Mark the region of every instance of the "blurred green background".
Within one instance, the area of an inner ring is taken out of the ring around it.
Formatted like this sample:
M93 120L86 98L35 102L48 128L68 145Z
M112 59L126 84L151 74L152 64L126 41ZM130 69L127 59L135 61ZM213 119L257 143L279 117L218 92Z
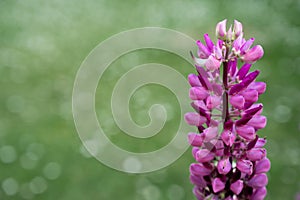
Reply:
M158 26L177 30L187 34L194 38L202 39L204 32L213 36L216 23L226 17L230 21L237 19L243 23L246 38L256 37L256 44L261 43L265 50L265 57L255 65L262 71L259 80L268 82L268 90L259 100L265 104L264 113L268 118L268 127L258 133L262 136L266 135L268 139L268 155L272 163L272 168L269 174L268 198L273 200L292 199L300 189L300 84L299 49L300 23L299 19L300 1L294 0L277 1L271 0L195 1L139 1L131 0L125 1L91 0L87 1L69 0L35 1L31 0L0 0L0 158L0 199L27 199L50 200L54 199L71 200L93 199L108 200L114 199L133 200L187 200L194 199L188 177L188 166L193 160L189 149L177 162L164 169L156 172L140 175L127 174L113 170L101 164L86 152L76 132L72 117L71 98L74 79L81 62L97 44L112 35L132 28L148 26ZM143 50L125 55L111 65L100 82L96 97L96 105L98 118L111 140L120 147L137 152L147 152L163 146L173 137L181 115L176 98L165 88L155 85L151 85L140 88L133 96L129 106L134 120L141 125L149 123L147 112L152 103L164 104L168 112L168 120L163 130L156 136L148 140L137 140L123 134L113 121L110 108L110 96L114 85L123 74L134 66L149 62L163 63L173 67L185 75L195 71L180 58L166 52L154 50Z

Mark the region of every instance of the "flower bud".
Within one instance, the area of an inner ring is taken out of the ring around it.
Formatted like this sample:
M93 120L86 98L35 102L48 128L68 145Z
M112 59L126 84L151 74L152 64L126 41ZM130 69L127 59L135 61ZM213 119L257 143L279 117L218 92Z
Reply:
M257 45L255 46L245 53L241 58L244 62L252 64L253 63L260 59L263 55L264 53L263 48L259 45Z
M257 161L263 159L266 155L266 150L262 148L252 148L251 150L247 151L247 158L252 161Z
M212 172L213 168L214 167L209 167L205 166L201 163L192 163L190 166L190 170L191 174L202 176L204 176L208 175Z
M193 146L200 147L202 144L204 139L204 135L203 134L193 133L189 133L188 136L188 140L189 144L191 144Z
M198 200L205 200L206 199L204 195L201 191L200 192L198 187L194 187L193 189L193 193L197 199Z
M227 40L230 41L234 40L234 34L232 30L232 25L231 25L227 32L226 37Z
M212 142L214 145L215 143L216 153L215 151L216 156L223 156L224 154L224 143L220 140L216 140L216 142Z
M222 158L224 159L219 160L217 167L218 171L220 174L224 174L224 175L228 173L231 169L232 165L231 167L231 162L230 162L228 157L226 158Z
M254 82L250 84L249 87L249 88L254 89L257 91L259 95L263 94L266 90L266 83L262 82Z
M268 182L268 178L267 178L266 174L256 174L258 175L254 175L248 182L248 185L251 187L256 188L260 188L266 186Z
M195 126L199 126L206 122L206 118L202 116L201 117L198 113L190 112L188 113L186 113L184 117L186 122L190 125Z
M228 130L224 130L221 135L221 137L223 141L226 145L231 147L233 144L236 138L235 134Z
M264 173L269 171L271 166L270 161L268 158L263 158L262 160L258 161L255 167L255 174Z
M241 136L242 137L247 140L251 140L255 139L255 130L252 126L244 125L242 126L237 126L236 129L237 134Z
M199 46L198 53L199 58L206 59L210 56L211 53L206 46L201 43L202 42L198 40L197 42L198 48Z
M208 128L204 130L203 134L205 135L204 138L205 141L209 141L216 137L218 134L218 127L208 127Z
M202 188L206 187L207 183L206 182L203 178L202 176L198 176L196 175L192 174L191 173L190 178L191 183L192 183L197 186L197 187Z
M231 184L230 186L230 190L236 194L237 195L239 195L243 188L243 181L241 180L237 180L237 181Z
M220 97L216 96L209 96L208 95L206 104L208 109L212 109L215 108L221 104L221 100Z
M192 87L191 89L190 87L189 95L192 100L202 100L208 97L209 93L202 87Z
M224 20L218 23L216 27L216 36L220 39L224 39L226 35L226 27L227 19L224 19Z
M210 52L213 52L214 46L214 44L208 35L209 34L204 34L204 39L207 47Z
M213 178L212 185L213 191L216 193L224 189L225 187L225 183L219 178L215 178L214 180Z
M245 108L244 107L245 100L243 96L239 95L234 95L236 96L231 96L229 102L230 100L230 104L236 108L241 109Z
M259 138L256 143L254 147L256 148L260 148L264 146L266 143L266 139L264 138Z
M238 22L240 21L234 20L234 28L233 28L235 35L236 38L240 36L241 35L243 30L242 23Z
M252 119L250 119L248 123L247 124L247 125L252 126L256 129L261 129L265 127L267 123L267 118L264 116L253 116Z
M200 81L197 75L193 74L189 74L188 76L188 80L191 86L193 87L197 86L200 87L201 85Z
M255 40L255 38L251 38L245 42L240 49L240 51L242 55L247 51L248 51L251 46L254 42Z
M251 200L264 200L266 195L267 195L267 192L266 187L260 187L262 188L255 189L250 199Z
M221 61L216 58L212 55L210 55L205 64L205 65L208 70L213 71L219 69L221 64Z
M247 89L247 90L242 93L242 94L244 98L247 102L251 102L252 103L257 101L258 99L258 92L255 90L251 89Z
M210 151L206 149L200 149L196 154L196 158L197 162L208 162L212 160L213 158L214 160L214 153L213 153Z
M249 175L251 175L253 171L253 165L251 161L247 160L238 160L237 163L237 167L240 171Z
M192 150L192 154L195 159L196 159L196 154L199 150L199 148L197 147L193 147Z

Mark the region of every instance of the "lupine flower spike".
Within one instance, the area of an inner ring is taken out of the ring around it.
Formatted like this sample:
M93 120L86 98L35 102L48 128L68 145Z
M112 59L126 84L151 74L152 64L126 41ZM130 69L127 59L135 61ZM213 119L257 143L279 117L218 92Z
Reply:
M193 192L198 200L218 199L233 200L260 200L264 199L267 193L266 187L268 180L266 173L270 168L270 162L266 155L266 150L264 146L266 143L266 139L257 135L257 131L264 128L267 122L266 117L261 115L263 108L263 104L257 102L259 96L265 92L267 85L263 82L257 82L256 79L260 72L259 70L250 71L251 66L264 55L263 48L259 45L251 47L254 42L254 37L247 40L243 37L243 29L242 25L239 21L235 20L233 25L227 30L226 26L227 20L223 20L217 24L216 28L217 42L213 43L208 34L204 34L204 44L200 41L196 42L198 48L197 57L192 54L198 74L189 74L188 79L191 86L190 92L191 104L195 111L190 113L185 114L185 119L188 124L198 128L198 133L188 133L188 141L193 147L192 154L196 161L190 165L190 179L194 186Z

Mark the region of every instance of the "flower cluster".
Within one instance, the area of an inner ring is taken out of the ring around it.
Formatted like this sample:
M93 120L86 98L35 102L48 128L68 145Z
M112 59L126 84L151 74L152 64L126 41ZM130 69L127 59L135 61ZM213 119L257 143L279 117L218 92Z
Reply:
M261 115L263 107L262 103L256 103L259 96L265 92L267 85L263 82L257 82L256 77L261 73L257 70L250 72L251 65L261 58L264 55L263 48L259 45L251 47L254 41L254 37L246 41L243 36L242 24L235 19L233 29L231 26L226 32L226 19L217 24L216 28L217 42L214 44L207 34L204 35L205 44L197 40L198 50L196 58L192 54L198 74L189 74L188 79L191 86L190 93L190 97L193 101L191 104L196 112L192 112L185 114L185 119L188 124L198 128L199 133L189 133L188 138L189 142L193 147L192 153L197 163L190 164L190 180L195 186L193 192L198 200L213 199L223 199L230 200L243 199L260 200L265 198L267 192L266 187L268 180L266 173L270 168L270 162L266 155L266 150L263 148L266 142L266 138L259 138L256 132L265 127L267 121L266 117ZM241 62L242 67L238 67Z

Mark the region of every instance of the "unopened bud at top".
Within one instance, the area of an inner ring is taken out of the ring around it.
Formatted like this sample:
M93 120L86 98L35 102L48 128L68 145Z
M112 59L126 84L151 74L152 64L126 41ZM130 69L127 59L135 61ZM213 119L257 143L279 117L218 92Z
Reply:
M240 36L241 35L243 30L242 23L236 20L234 20L234 26L233 30L234 28L234 33L236 38Z
M224 20L218 23L216 27L216 36L220 39L225 39L226 33L226 27L227 19L224 19Z

